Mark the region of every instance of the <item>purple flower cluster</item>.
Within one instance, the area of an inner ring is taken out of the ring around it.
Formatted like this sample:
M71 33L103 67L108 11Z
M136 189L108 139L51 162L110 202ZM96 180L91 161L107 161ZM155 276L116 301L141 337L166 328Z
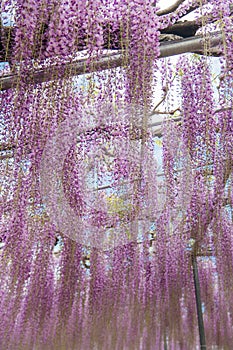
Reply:
M162 85L158 94L174 89L180 92L179 120L172 114L163 125L162 174L158 174L153 132L149 116L154 97L153 84L159 77L157 62L159 55L159 31L185 14L191 3L195 6L201 1L188 1L175 12L161 17L157 15L156 2L148 0L89 0L85 1L65 0L16 0L15 5L16 17L14 47L12 67L17 81L16 87L0 93L0 177L0 349L9 350L149 349L195 349L199 341L191 258L194 253L198 262L203 314L208 347L227 349L232 348L232 285L233 281L232 172L233 165L232 138L233 129L232 106L232 20L230 15L231 1L203 1L202 6L211 2L213 18L218 18L223 36L221 71L219 78L214 80L210 67L210 58L194 55L182 57L174 70L171 63L163 65ZM95 64L108 48L122 49L123 63L121 68L113 69L109 60L109 70L95 73ZM50 192L41 195L41 187L44 180L41 166L47 154L47 178L54 176L54 188L63 189L67 207L61 203L61 196L54 196L48 206ZM88 59L82 79L70 78L70 64L81 49ZM55 71L51 81L38 84L34 82L34 68L47 67L52 73L55 62L60 63L60 71ZM68 206L77 228L63 215ZM75 237L62 230L66 225L79 233ZM61 218L52 221L52 206L56 214L59 207ZM61 152L62 165L55 157L57 148ZM56 164L63 170L58 178ZM5 9L12 2L4 1ZM71 126L75 126L75 138ZM171 108L168 102L166 112ZM72 144L67 152L70 139Z

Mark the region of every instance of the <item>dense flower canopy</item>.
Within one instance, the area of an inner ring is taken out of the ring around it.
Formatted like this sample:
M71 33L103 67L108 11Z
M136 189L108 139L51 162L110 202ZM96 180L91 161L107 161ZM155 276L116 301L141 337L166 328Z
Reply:
M200 313L203 314L206 343L209 349L231 349L233 345L233 228L232 219L233 115L233 79L232 4L230 0L178 1L166 11L161 11L154 0L2 0L0 7L2 15L0 57L5 64L0 73L0 163L1 181L0 204L0 286L0 350L63 350L122 349L126 350L195 349L202 340ZM176 44L189 42L196 32L200 37L200 47L173 60L162 58L162 39L175 40ZM201 293L201 310L196 310L197 291L193 276L198 270ZM195 13L195 20L179 22L189 12ZM215 34L221 39L217 46L212 44ZM117 55L121 57L114 66L112 58ZM12 13L11 23L6 23Z

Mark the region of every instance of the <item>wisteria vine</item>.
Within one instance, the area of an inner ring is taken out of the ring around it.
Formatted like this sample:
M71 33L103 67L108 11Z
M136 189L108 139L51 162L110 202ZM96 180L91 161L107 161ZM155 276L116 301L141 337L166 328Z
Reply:
M0 6L3 19L11 9L13 18L12 37L4 42L8 66L0 71L4 77L10 70L16 78L16 86L0 93L0 267L0 350L65 350L100 349L148 350L171 349L183 350L197 348L199 340L192 258L198 263L206 341L208 348L231 349L233 329L232 286L233 280L232 169L233 165L232 66L233 59L232 26L232 4L230 0L184 1L175 12L160 15L158 2L150 0L87 0L83 1L67 0L3 0ZM198 9L203 25L213 23L204 30L205 51L203 56L197 53L181 56L172 63L160 62L160 34L189 12L191 8ZM109 69L101 72L95 69L99 58L106 57L115 50L121 50L123 59L121 67L112 68L109 59ZM212 29L222 34L221 58L210 58L209 35ZM85 60L83 75L78 77L70 73L70 62ZM49 68L51 80L35 84L35 70ZM162 127L162 140L153 128L155 115L168 115ZM178 107L170 111L176 98ZM162 100L153 107L162 95Z

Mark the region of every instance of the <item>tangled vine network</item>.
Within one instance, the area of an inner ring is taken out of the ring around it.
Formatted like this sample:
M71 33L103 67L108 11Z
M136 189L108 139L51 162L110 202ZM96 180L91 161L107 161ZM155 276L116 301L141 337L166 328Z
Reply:
M165 350L220 349L229 350L233 348L233 174L233 5L231 0L177 0L161 10L158 2L149 0L2 0L0 6L1 19L0 34L0 316L0 350Z

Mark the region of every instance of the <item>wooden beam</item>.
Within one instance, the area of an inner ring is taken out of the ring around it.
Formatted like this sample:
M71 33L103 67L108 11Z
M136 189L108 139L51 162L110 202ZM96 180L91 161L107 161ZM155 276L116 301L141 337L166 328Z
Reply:
M55 81L60 78L69 78L73 76L76 76L95 71L101 71L116 68L125 65L124 57L119 50L108 55L103 56L95 61L93 65L89 68L86 64L87 62L86 58L78 61L66 64L64 70L64 65L50 66L42 69L38 69L28 72L28 77L24 75L21 75L20 71L16 74L3 75L0 79L0 90L6 90L17 87L20 81L23 79L25 83L32 84L37 84L50 81ZM160 45L160 53L159 58L162 58L190 52L204 52L205 42L206 39L202 36L193 37L169 42L162 42ZM210 49L219 47L222 41L222 33L217 32L208 37L208 44Z
M162 9L158 11L157 10L157 15L160 16L161 16L174 12L181 4L185 2L185 0L175 0L177 1L168 7L164 9Z

